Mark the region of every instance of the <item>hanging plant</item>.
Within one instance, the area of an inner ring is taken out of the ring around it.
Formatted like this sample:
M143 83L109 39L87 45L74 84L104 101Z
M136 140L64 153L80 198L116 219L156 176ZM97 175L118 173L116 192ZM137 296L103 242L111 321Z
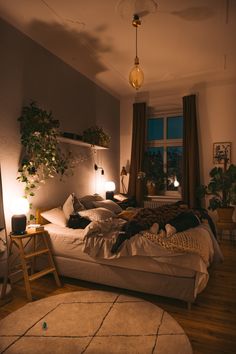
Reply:
M57 175L61 177L67 174L72 167L72 161L70 153L64 153L60 148L57 140L59 124L59 121L53 118L52 113L38 107L34 101L27 106L24 106L22 110L22 115L17 119L20 123L21 142L25 150L25 157L22 159L21 166L18 171L20 176L16 177L18 181L25 183L25 198L33 197L35 195L35 191L40 183L45 183L46 178L52 178Z
M98 145L104 147L109 147L110 140L111 140L110 136L106 133L104 132L103 128L97 126L93 126L83 131L82 140L93 145Z

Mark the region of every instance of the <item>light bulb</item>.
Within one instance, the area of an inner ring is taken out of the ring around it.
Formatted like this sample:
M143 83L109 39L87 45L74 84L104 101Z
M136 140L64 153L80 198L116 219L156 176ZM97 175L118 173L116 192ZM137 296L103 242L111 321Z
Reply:
M108 191L114 191L116 187L114 182L112 181L106 181L105 184L105 190Z
M176 177L175 178L174 183L174 187L178 187L179 185L179 183Z
M27 199L23 197L20 197L15 199L12 204L12 211L15 215L26 214L28 213L29 209L29 203Z
M129 75L129 82L133 88L134 87L137 90L141 87L144 80L144 75L142 69L138 66L140 65L135 65L132 69Z

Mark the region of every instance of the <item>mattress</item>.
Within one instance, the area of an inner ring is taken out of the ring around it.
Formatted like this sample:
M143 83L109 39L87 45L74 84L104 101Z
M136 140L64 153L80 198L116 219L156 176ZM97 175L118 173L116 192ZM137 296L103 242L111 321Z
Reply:
M83 251L84 249L84 230L78 229L75 230L48 223L44 228L49 232L53 255L59 257L80 260L84 262L89 262L110 265L117 267L142 271L147 272L171 275L171 276L194 277L196 273L196 271L187 265L191 264L201 263L199 267L202 271L203 274L207 274L206 268L201 260L197 255L189 254L176 253L174 257L174 265L172 257L168 257L170 252L163 253L162 257L153 257L141 255L125 256L116 257L109 259L105 259L96 257L92 257Z

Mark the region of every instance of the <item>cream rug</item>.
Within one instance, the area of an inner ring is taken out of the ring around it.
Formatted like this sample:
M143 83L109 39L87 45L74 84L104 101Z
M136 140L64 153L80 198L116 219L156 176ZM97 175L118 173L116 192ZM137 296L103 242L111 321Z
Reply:
M176 321L166 312L157 306L151 303L138 298L102 291L80 291L49 297L26 305L0 321L0 353L13 354L34 354L38 353L45 354L77 354L81 353L92 354L110 354L114 353L133 354L192 354L191 345L184 331Z

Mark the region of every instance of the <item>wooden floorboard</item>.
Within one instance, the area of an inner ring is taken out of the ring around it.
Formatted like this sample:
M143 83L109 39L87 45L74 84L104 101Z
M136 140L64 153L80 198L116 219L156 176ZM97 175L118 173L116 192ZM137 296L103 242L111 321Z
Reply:
M54 278L49 275L35 281L31 283L33 298L36 300L50 296L72 291L97 290L116 291L141 297L156 304L165 310L174 317L183 328L190 339L193 349L194 354L236 354L236 245L224 240L220 244L224 257L224 262L213 267L210 271L210 278L206 288L198 297L190 311L186 308L186 304L182 301L128 291L63 277L62 280L65 285L61 288L57 288ZM0 311L0 319L28 303L23 282L20 281L14 284L10 299L6 299L7 303L1 304Z

